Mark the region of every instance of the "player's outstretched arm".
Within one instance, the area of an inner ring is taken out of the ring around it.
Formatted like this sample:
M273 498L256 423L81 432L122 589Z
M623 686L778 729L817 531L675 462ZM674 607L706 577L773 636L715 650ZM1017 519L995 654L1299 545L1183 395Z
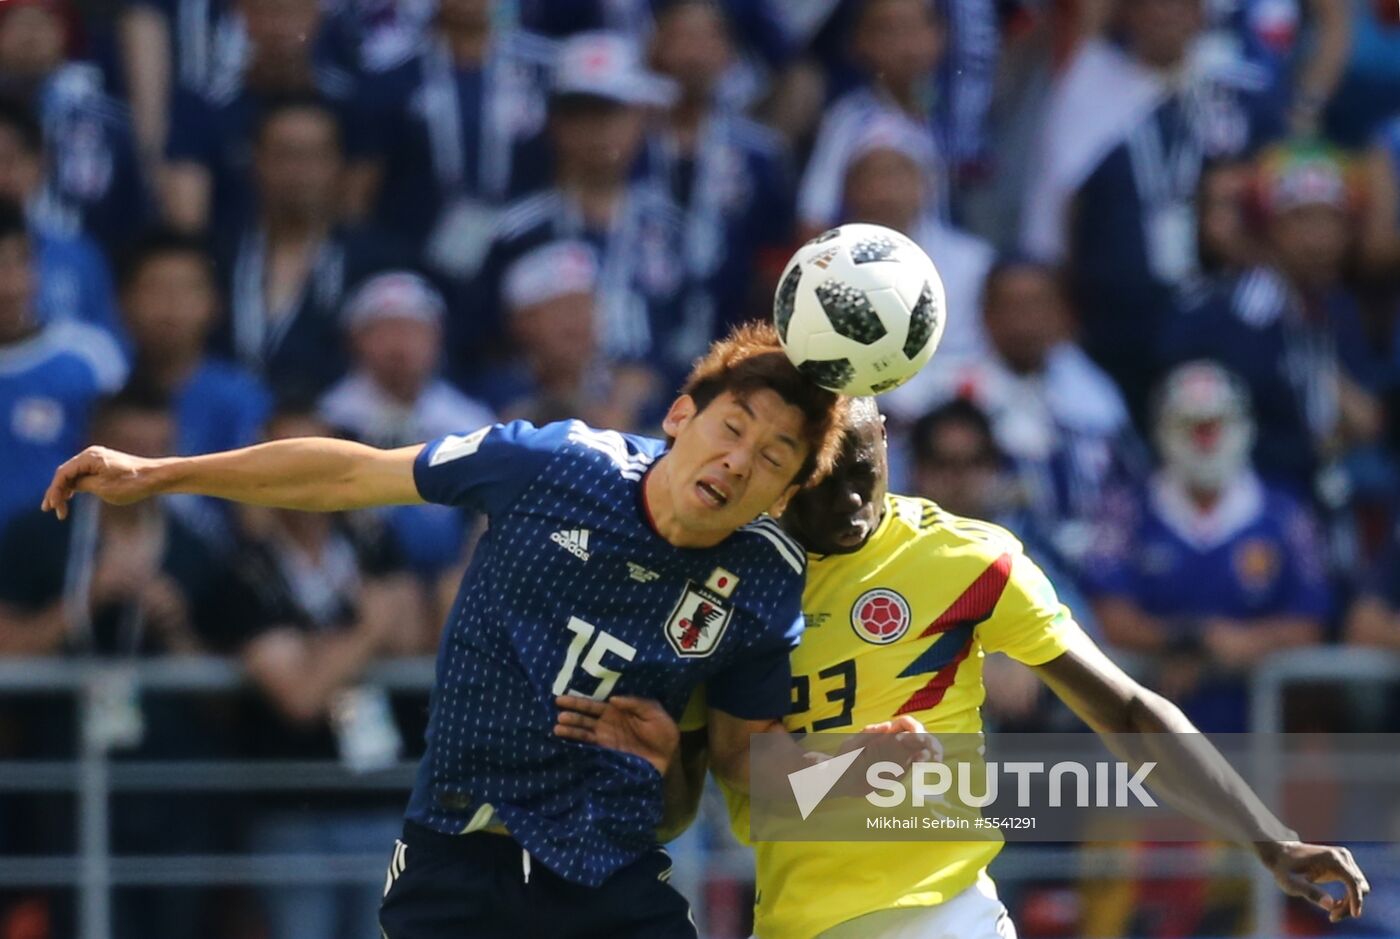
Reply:
M1370 885L1347 848L1303 843L1276 818L1208 740L1172 703L1135 682L1085 638L1059 657L1034 669L1048 687L1097 733L1118 756L1136 766L1149 761L1155 763L1151 788L1177 809L1233 841L1250 845L1287 894L1303 897L1327 912L1333 922L1360 915ZM1339 882L1346 896L1339 901L1320 885Z
M41 506L65 519L74 492L89 492L112 504L128 504L161 494L188 493L265 506L313 511L335 511L382 505L422 503L414 481L413 463L422 445L385 451L344 440L312 437L280 440L245 448L200 456L146 459L102 447L89 447L57 468Z

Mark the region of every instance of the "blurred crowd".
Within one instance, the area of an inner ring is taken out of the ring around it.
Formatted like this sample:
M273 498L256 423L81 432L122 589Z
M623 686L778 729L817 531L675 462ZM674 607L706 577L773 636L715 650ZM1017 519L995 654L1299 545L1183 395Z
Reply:
M254 687L236 702L149 702L114 744L128 756L336 759L369 770L418 752L424 702L391 698L358 680L376 659L427 654L481 522L435 506L322 518L176 497L122 509L81 502L66 525L36 511L53 468L88 442L146 455L195 454L288 435L335 434L390 448L501 420L579 417L595 425L648 432L694 356L735 322L770 315L774 283L794 247L832 225L859 220L898 228L927 249L946 281L950 325L931 367L880 401L888 417L895 488L1007 526L1027 543L1086 626L1211 731L1247 728L1246 674L1272 651L1334 642L1400 648L1400 398L1400 7L1384 0L0 0L0 655L125 657L218 654L241 658ZM113 834L117 851L378 851L392 842L398 796L265 796L228 809L211 797L133 800ZM267 891L261 913L273 939L377 936L364 891ZM56 700L6 699L0 706L0 758L72 755L72 715ZM188 903L119 903L118 936L246 935L237 915L208 926L210 901L186 890ZM70 807L34 798L0 808L0 853L51 852L72 839ZM1063 726L1028 673L1009 662L988 663L992 725L1028 730ZM67 935L64 906L16 893L0 912L3 939ZM1345 707L1335 695L1294 710L1308 728L1395 730L1395 708Z

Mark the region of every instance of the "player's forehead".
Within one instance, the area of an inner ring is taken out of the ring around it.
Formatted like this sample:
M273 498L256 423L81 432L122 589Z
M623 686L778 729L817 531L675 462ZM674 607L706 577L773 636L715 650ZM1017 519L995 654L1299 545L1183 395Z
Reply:
M809 448L804 438L805 422L802 411L768 387L743 390L727 390L718 395L711 406L720 415L741 416L752 423L761 437L789 448L795 453L805 454Z

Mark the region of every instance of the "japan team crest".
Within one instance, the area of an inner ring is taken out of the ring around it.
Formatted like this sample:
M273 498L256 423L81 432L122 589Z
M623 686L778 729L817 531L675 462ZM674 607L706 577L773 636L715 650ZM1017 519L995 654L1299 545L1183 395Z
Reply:
M724 604L721 595L689 581L682 595L665 626L666 638L677 655L684 658L709 656L717 646L731 618L732 610Z

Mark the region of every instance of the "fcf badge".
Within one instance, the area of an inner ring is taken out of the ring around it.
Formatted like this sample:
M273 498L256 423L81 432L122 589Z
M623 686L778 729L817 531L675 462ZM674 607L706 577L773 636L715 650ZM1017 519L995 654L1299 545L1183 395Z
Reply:
M717 646L730 620L732 611L722 602L723 598L710 590L689 582L668 620L665 629L667 639L676 654L682 657L708 657Z

